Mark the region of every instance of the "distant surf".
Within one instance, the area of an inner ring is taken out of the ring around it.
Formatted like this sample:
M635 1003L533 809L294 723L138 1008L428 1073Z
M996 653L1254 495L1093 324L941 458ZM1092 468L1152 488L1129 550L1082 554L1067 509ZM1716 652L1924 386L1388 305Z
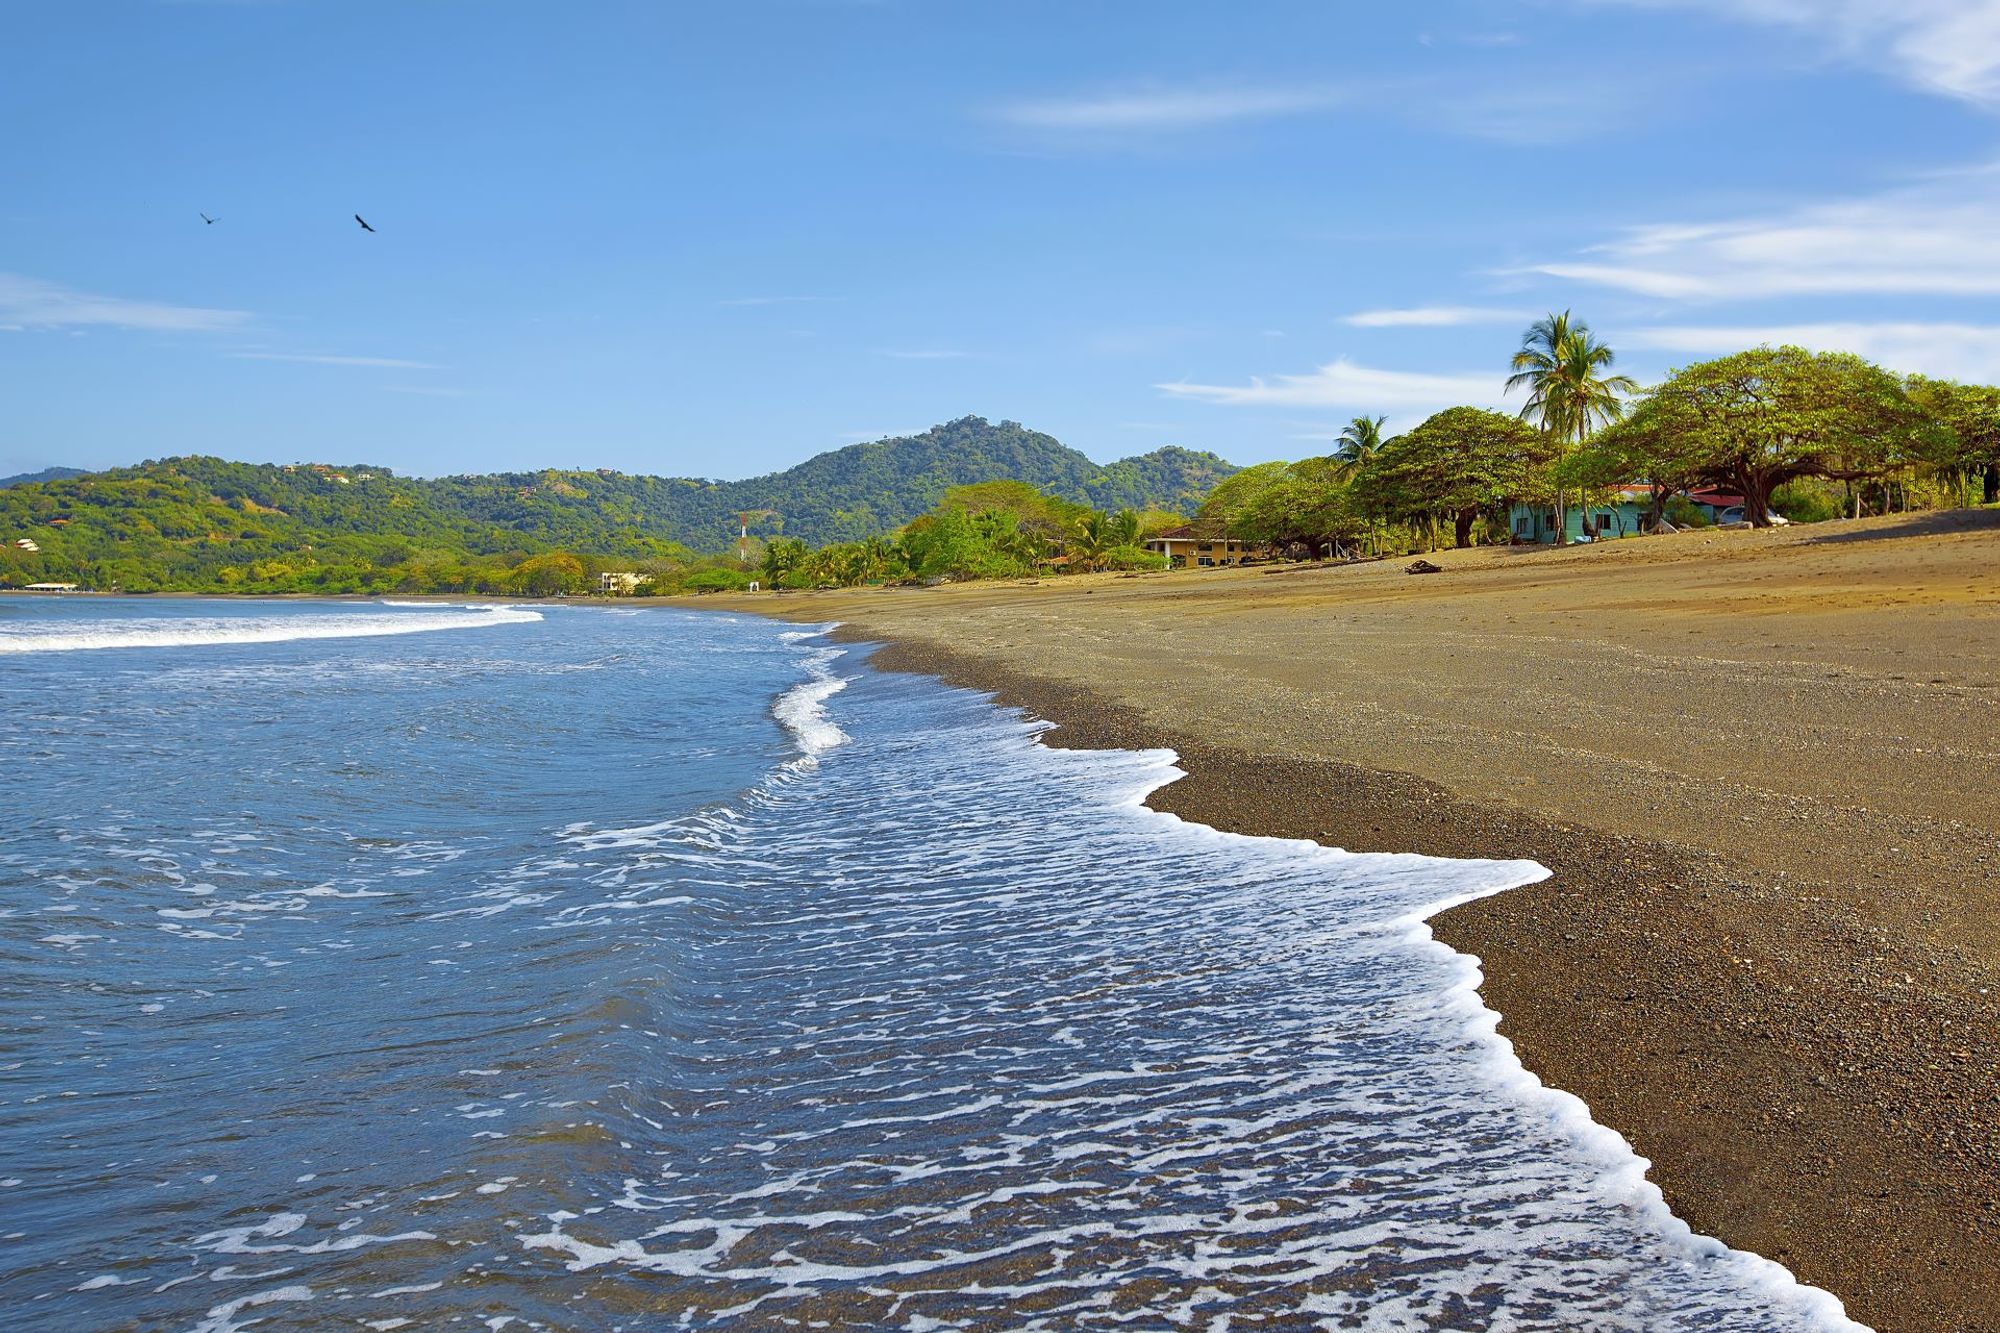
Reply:
M32 623L0 627L0 655L111 649L184 647L226 644L262 644L301 640L370 637L422 633L535 622L544 619L539 611L507 605L427 605L422 613L363 611L232 617L171 616Z

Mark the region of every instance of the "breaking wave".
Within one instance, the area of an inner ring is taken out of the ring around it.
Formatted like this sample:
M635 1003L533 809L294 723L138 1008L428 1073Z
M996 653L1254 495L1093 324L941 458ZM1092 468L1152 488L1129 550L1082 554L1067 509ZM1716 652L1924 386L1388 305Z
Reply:
M227 644L263 644L302 640L377 637L535 622L544 619L540 611L510 606L465 606L428 610L420 614L358 612L300 615L185 617L32 623L0 629L0 655L104 649L185 647Z

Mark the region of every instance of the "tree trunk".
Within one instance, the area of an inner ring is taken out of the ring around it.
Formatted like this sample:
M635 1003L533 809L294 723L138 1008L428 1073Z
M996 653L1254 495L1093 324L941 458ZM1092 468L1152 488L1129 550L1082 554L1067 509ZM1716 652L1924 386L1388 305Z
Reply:
M1770 489L1767 478L1757 473L1744 473L1742 479L1745 518L1756 528L1770 527L1769 514L1769 497Z
M2000 503L2000 462L1990 462L1983 468L1983 503L1988 505Z
M1455 544L1457 548L1463 549L1471 546L1472 527L1478 511L1474 506L1458 510L1455 520Z

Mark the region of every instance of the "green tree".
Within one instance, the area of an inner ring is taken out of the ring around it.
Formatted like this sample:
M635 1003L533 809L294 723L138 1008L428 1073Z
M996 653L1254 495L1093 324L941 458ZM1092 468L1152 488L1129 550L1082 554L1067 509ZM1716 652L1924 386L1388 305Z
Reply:
M514 569L514 577L520 591L528 596L547 597L576 592L582 587L584 580L584 567L576 557L561 551L529 557Z
M1470 546L1474 521L1483 510L1491 510L1530 489L1544 460L1543 444L1536 431L1516 417L1469 407L1458 407L1439 412L1411 431L1386 443L1354 483L1355 498L1367 509L1387 517L1435 519L1442 514L1453 519L1456 546Z
M1356 416L1341 432L1333 459L1349 479L1374 457L1383 444L1382 428L1388 418L1384 416Z
M765 547L761 570L766 586L774 589L784 586L787 578L800 568L809 554L809 547L804 540L792 537L778 537L770 540Z
M1732 486L1743 495L1746 516L1754 526L1768 526L1772 490L1795 478L1812 476L1849 481L1876 476L1941 449L1944 430L1912 401L1896 377L1851 353L1815 353L1789 346L1756 349L1677 370L1647 397L1644 439L1677 452L1683 466L1708 481Z
M1512 360L1507 389L1528 388L1529 397L1521 412L1524 419L1537 423L1553 442L1552 461L1560 468L1571 444L1582 444L1597 426L1619 419L1623 409L1623 395L1636 392L1638 387L1628 376L1605 374L1616 360L1614 351L1597 340L1588 325L1566 311L1559 315L1551 313L1528 328ZM1560 485L1554 494L1557 540L1567 542L1566 496Z
M1989 505L2000 501L2000 387L1967 384L1915 375L1906 380L1906 393L1942 430L1933 442L1932 454L1925 460L1938 470L1958 476L1979 476L1982 480L1982 501Z

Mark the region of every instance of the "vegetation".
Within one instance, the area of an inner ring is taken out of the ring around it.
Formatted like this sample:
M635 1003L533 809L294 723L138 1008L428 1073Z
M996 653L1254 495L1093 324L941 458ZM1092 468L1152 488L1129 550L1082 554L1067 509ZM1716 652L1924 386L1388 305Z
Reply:
M1591 463L1599 476L1618 468L1640 469L1681 489L1694 480L1729 486L1743 497L1745 516L1754 526L1769 526L1773 493L1791 480L1812 477L1854 482L1881 477L1911 464L1947 457L1955 447L1953 433L1919 406L1896 377L1854 355L1785 347L1758 349L1687 367L1647 394L1626 420L1608 432L1603 454Z
M102 588L262 593L475 593L521 595L592 588L603 570L648 574L652 591L702 590L731 582L712 570L743 571L732 555L739 511L776 510L759 526L808 543L861 544L931 513L953 486L1005 477L1042 500L1022 511L1030 529L1055 540L1057 505L1152 513L1191 509L1212 483L1234 470L1214 455L1169 448L1102 468L1045 435L969 417L916 436L841 449L769 477L729 483L569 470L414 480L373 465L252 465L196 456L0 488L0 587L55 580ZM1032 568L1044 550L1019 542L1004 568ZM576 568L537 559L560 553ZM1006 507L980 500L980 512Z
M1763 527L1774 513L1796 523L1930 504L2000 503L2000 389L1915 377L1904 381L1853 355L1762 348L1686 367L1647 392L1609 370L1616 358L1568 312L1536 322L1512 359L1513 385L1529 390L1523 420L1463 406L1439 412L1405 434L1384 440L1379 416L1355 418L1331 456L1247 467L1218 484L1196 515L1204 529L1297 555L1318 556L1435 548L1448 521L1455 545L1512 540L1509 515L1514 506L1554 507L1561 534L1571 496L1589 513L1642 485L1651 491L1650 514L1641 528L1707 526L1713 512L1688 497L1706 489L1742 496L1747 521Z
M989 481L947 489L932 511L915 519L895 534L812 549L803 541L782 537L765 546L761 577L770 588L845 587L873 583L1027 577L1046 570L1160 569L1166 558L1142 549L1144 538L1181 522L1180 516L1165 511L1096 510L1016 481Z
M1548 315L1531 326L1511 362L1513 373L1506 383L1509 390L1526 387L1530 394L1521 416L1540 425L1553 444L1551 455L1557 469L1553 494L1557 539L1567 541L1566 495L1568 480L1561 471L1571 444L1581 446L1598 426L1617 420L1623 414L1623 395L1636 391L1638 385L1627 376L1604 374L1616 359L1612 349L1598 341L1587 324L1565 313Z

